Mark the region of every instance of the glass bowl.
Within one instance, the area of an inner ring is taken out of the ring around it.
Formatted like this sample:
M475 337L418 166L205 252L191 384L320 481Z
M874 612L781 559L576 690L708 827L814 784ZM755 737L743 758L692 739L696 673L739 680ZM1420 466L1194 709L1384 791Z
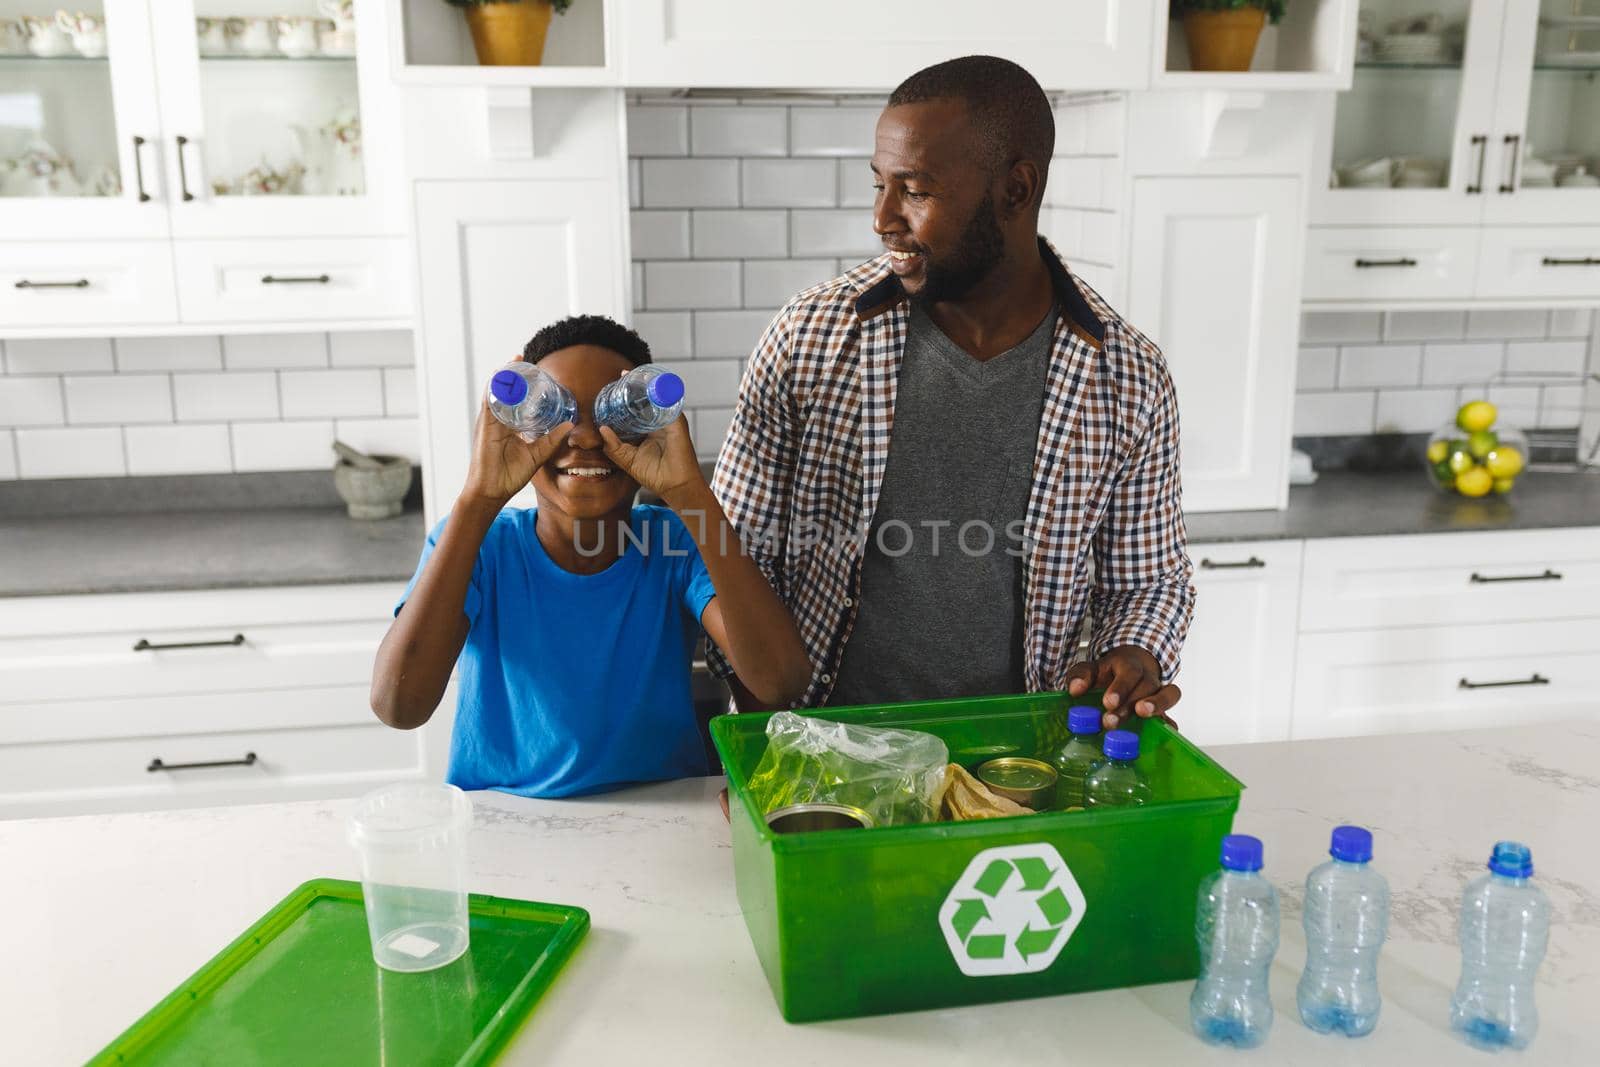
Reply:
M1508 494L1526 468L1529 453L1527 437L1521 431L1508 426L1496 425L1484 430L1468 433L1452 423L1437 430L1430 436L1424 462L1424 469L1431 484L1441 492L1468 497L1479 497Z

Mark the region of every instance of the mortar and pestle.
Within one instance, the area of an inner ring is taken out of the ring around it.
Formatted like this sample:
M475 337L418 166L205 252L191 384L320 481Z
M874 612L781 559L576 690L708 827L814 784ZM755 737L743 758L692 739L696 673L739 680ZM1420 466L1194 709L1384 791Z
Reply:
M409 459L403 457L367 455L337 440L331 445L340 458L334 469L335 486L342 499L346 502L349 516L354 519L369 520L385 519L401 514L405 497L412 483L413 471Z

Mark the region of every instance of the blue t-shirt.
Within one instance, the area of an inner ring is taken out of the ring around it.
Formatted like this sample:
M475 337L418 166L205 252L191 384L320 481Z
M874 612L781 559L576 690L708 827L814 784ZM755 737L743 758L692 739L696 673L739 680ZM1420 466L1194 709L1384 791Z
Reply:
M612 566L586 576L565 571L549 558L535 531L536 509L504 509L488 529L475 564L463 607L471 626L458 661L459 687L447 780L465 790L492 789L535 797L565 797L597 792L631 783L709 774L692 704L689 665L703 610L716 593L689 531L668 508L639 505L631 513L632 538ZM398 615L446 525L443 519L428 536L417 570L395 610Z

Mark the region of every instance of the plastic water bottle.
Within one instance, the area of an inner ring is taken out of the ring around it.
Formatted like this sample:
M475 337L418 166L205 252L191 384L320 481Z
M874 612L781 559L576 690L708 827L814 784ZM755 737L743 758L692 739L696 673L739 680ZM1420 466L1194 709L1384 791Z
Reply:
M1085 808L1085 781L1094 763L1100 760L1103 755L1099 739L1102 713L1097 706L1075 706L1068 710L1068 728L1072 736L1050 760L1058 771L1057 810L1075 810Z
M1139 754L1139 736L1131 731L1110 730L1103 737L1103 757L1093 764L1084 784L1085 806L1089 808L1145 805L1151 798L1151 791L1148 781L1135 764Z
M1371 1033L1377 1024L1381 1003L1377 979L1378 956L1387 933L1389 893L1385 878L1370 866L1373 838L1365 828L1346 825L1333 829L1329 852L1333 859L1315 868L1307 877L1303 918L1307 949L1307 963L1297 988L1297 1002L1302 1021L1319 1033L1339 1032L1355 1038Z
M1201 959L1201 974L1189 1000L1192 1030L1207 1043L1252 1048L1263 1043L1272 1024L1273 1011L1268 992L1268 974L1279 943L1279 912L1276 892L1260 872L1264 853L1260 839L1247 835L1228 835L1222 840L1221 870L1207 877L1199 887L1195 931Z
M496 372L489 382L487 399L489 409L496 419L528 440L543 435L564 422L577 420L577 404L571 392L549 375L531 364L517 361Z
M645 364L636 367L620 378L606 385L596 396L594 412L596 424L609 426L622 438L641 437L672 423L681 411L685 391L682 377L651 364Z
M1549 903L1544 893L1529 880L1534 872L1530 848L1517 842L1503 841L1496 844L1488 864L1490 873L1469 884L1464 894L1459 929L1463 968L1451 1005L1450 1027L1476 1047L1490 1049L1505 1047L1522 1050L1533 1040L1539 1023L1534 998L1534 977L1546 951L1549 925Z

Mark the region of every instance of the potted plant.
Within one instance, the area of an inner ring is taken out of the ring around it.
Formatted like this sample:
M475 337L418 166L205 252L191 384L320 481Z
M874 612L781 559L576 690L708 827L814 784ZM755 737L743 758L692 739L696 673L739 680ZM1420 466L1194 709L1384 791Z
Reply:
M481 65L537 65L541 63L547 32L553 14L565 12L573 0L445 0L451 5L463 9L472 37L477 58Z
M1259 36L1266 21L1277 23L1283 16L1288 0L1170 0L1171 17L1181 19L1188 43L1192 69L1199 71L1223 71L1240 72L1249 70Z

